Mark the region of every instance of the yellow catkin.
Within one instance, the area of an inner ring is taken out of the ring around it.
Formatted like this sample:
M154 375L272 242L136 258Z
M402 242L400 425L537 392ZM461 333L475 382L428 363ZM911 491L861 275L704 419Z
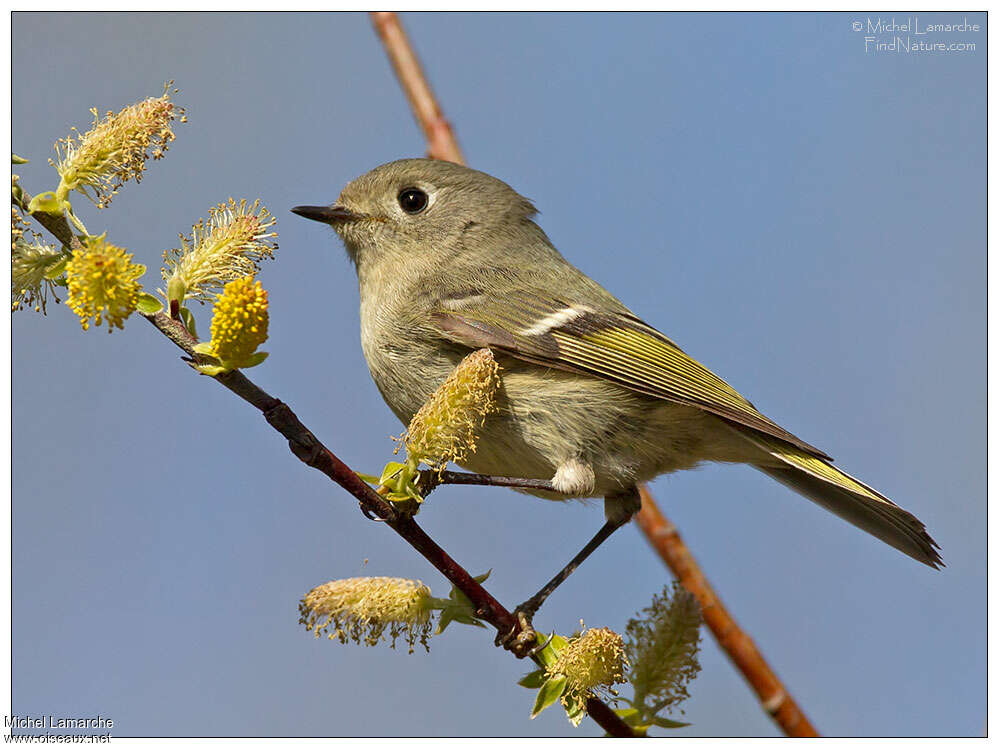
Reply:
M476 450L476 432L489 412L496 411L496 393L499 387L499 367L489 349L481 349L465 357L446 380L417 413L410 423L404 441L408 457L442 469L448 462L459 462L469 453Z
M123 249L106 242L105 235L85 238L82 248L75 249L66 269L68 288L67 306L80 318L83 329L88 330L92 319L96 325L106 322L109 334L116 327L121 330L123 321L135 311L142 287L136 280L145 273L145 266L132 263L132 256Z
M140 181L145 168L145 163L151 156L154 160L162 157L175 137L170 123L179 116L184 122L184 111L170 100L170 83L162 96L145 100L126 107L117 113L109 112L101 119L96 109L91 110L95 120L89 131L62 139L56 146L58 160L53 163L62 179L57 194L64 199L70 190L79 190L92 198L99 208L107 206L115 192L130 179Z
M372 646L389 636L393 649L398 636L404 636L411 654L418 639L426 649L431 630L431 590L419 580L385 577L360 577L332 581L311 590L300 603L300 622L317 635L328 632L328 637L344 643L350 640Z
M270 230L275 222L274 217L257 200L251 204L244 199L238 202L231 198L225 203L221 203L210 210L208 221L203 219L193 226L191 236L180 235L182 247L164 252L165 267L161 273L169 288L176 285L183 289L185 297L205 301L226 282L245 276L256 274L261 260L273 257L276 246L273 240L278 234Z
M589 690L612 686L624 681L626 662L622 637L608 628L588 629L580 636L572 640L560 651L556 660L548 669L549 674L566 676L566 689L562 697L562 703L568 707L575 706L580 707L585 704L586 694Z
M46 279L45 274L63 258L62 253L40 241L37 234L32 231L16 208L12 208L11 281L11 312L27 307L32 307L37 311L44 312L50 292L58 303L58 298L55 294L53 281Z
M216 300L211 327L211 354L233 367L245 366L257 348L268 338L269 313L267 293L259 282L248 276L228 283Z

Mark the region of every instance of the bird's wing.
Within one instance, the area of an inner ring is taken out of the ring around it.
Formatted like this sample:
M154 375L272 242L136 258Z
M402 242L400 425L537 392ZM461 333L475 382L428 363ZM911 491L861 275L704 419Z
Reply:
M801 440L766 417L727 383L685 353L668 338L630 313L600 310L585 304L569 304L553 294L537 293L491 297L475 292L453 294L434 303L431 315L436 326L445 338L473 348L490 347L529 362L602 378L637 392L710 412L730 422L779 439L818 457L829 459L823 452Z

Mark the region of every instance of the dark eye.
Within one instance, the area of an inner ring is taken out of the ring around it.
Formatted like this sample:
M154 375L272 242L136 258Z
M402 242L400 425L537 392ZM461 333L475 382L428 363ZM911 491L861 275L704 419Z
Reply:
M423 191L417 188L405 188L398 194L397 199L401 208L407 213L412 214L420 213L428 205L428 195Z

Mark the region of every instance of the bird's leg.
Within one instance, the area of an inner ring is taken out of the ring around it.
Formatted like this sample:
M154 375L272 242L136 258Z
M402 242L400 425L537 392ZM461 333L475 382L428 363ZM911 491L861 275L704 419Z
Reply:
M503 637L497 636L497 643L519 655L525 643L533 643L536 634L531 624L534 615L544 602L569 576L579 565L619 528L628 523L641 506L641 499L636 487L632 487L623 492L605 497L605 508L606 522L593 537L551 580L529 599L517 606L514 613L521 625ZM514 633L517 629L521 630L514 637Z
M530 619L534 615L544 602L569 576L582 562L619 528L628 522L630 518L608 520L593 537L549 582L530 598L516 608L516 612L523 613Z
M418 486L424 490L423 497L439 485L477 485L507 487L521 489L551 491L555 492L560 491L550 480L542 479L497 476L473 473L449 471L420 470L421 476Z

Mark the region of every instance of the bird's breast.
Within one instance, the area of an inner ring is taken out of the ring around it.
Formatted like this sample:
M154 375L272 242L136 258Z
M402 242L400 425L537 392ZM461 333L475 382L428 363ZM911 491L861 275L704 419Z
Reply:
M412 331L400 331L373 315L366 323L363 315L361 332L362 348L372 377L387 404L402 422L407 423L447 377L461 358L459 354L451 353L447 349L424 342Z

